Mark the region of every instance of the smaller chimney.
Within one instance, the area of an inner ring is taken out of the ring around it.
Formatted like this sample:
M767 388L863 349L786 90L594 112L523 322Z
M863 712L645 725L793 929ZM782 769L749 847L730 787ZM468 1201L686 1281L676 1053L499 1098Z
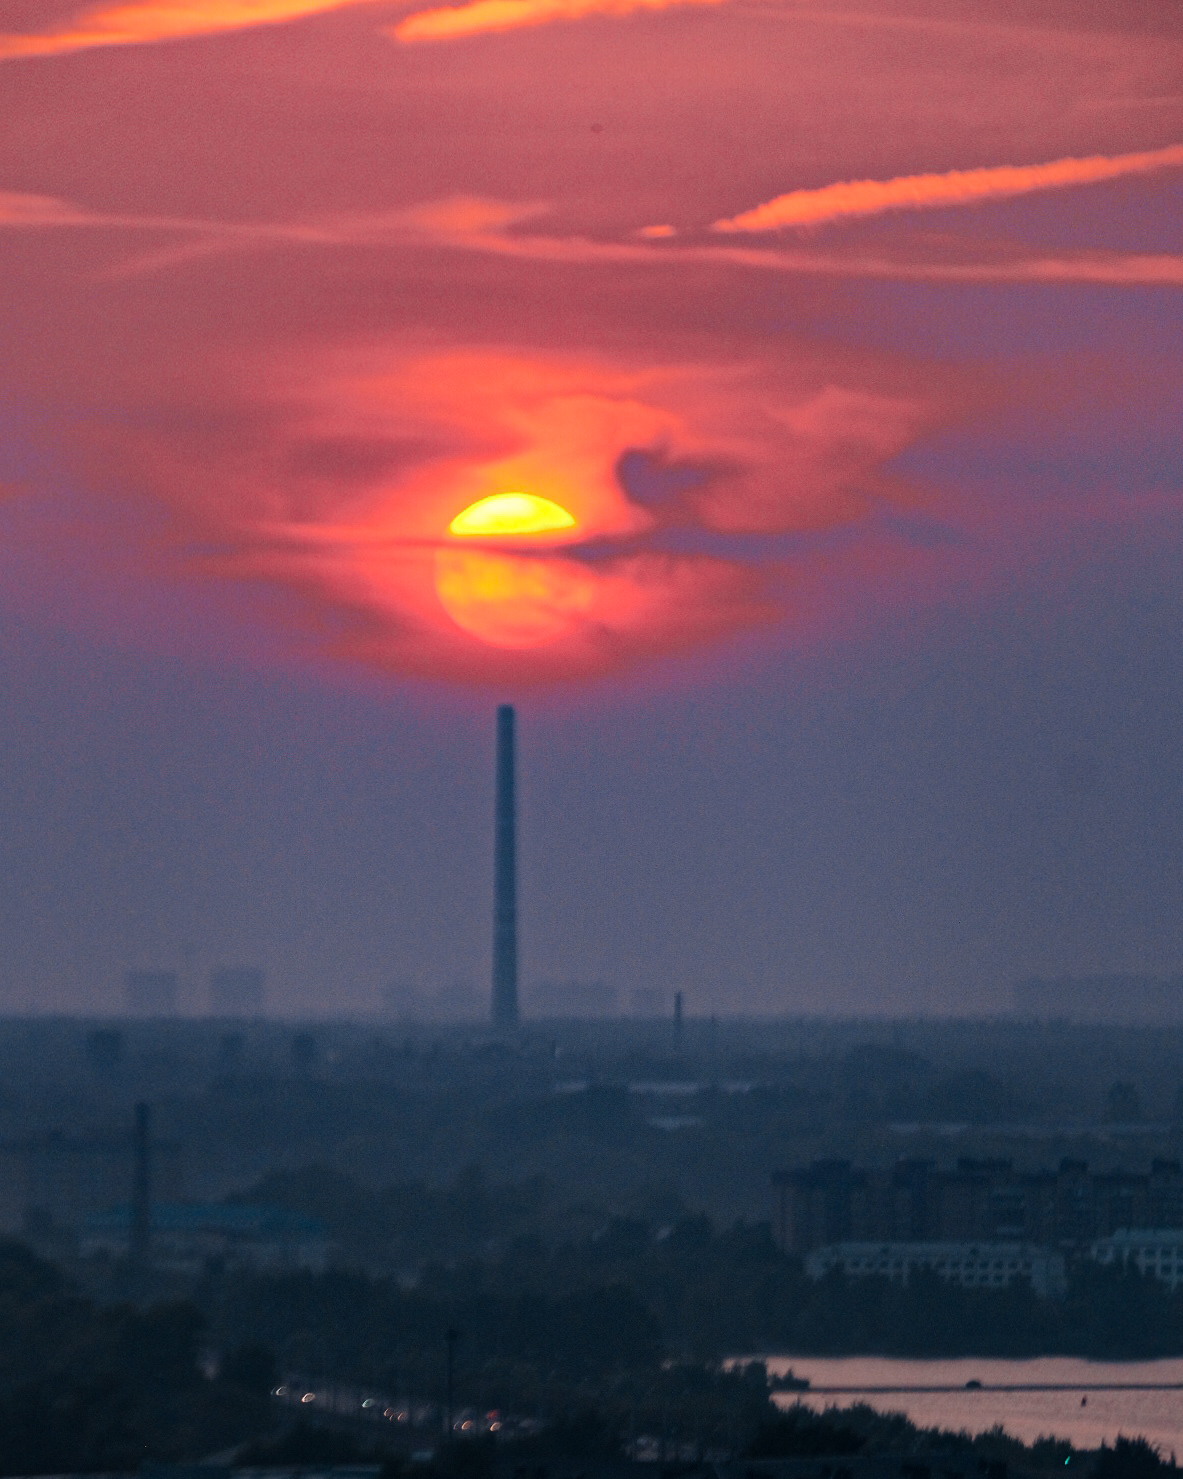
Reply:
M151 1235L151 1109L149 1104L140 1101L135 1107L134 1152L134 1168L129 1245L129 1257L132 1264L141 1270L147 1267L150 1257Z

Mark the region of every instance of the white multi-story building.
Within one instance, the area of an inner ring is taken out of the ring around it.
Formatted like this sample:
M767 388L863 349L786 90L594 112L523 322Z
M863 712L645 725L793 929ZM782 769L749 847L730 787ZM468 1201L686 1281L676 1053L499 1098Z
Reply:
M1121 1264L1124 1268L1132 1265L1144 1274L1149 1273L1175 1290L1183 1280L1183 1229L1122 1229L1093 1243L1091 1250L1092 1258L1101 1265Z
M1065 1261L1061 1254L1049 1248L1026 1243L981 1241L977 1242L843 1242L817 1248L806 1258L806 1273L816 1280L839 1268L850 1278L883 1277L906 1285L912 1275L921 1270L931 1271L946 1281L968 1288L1002 1288L1019 1279L1029 1282L1037 1296L1058 1297L1066 1288Z

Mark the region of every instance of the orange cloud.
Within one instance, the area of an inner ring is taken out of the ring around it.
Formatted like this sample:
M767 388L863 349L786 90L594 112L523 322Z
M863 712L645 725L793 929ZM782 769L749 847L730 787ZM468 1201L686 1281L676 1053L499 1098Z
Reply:
M764 538L851 525L886 504L912 504L916 496L880 474L881 465L931 422L937 408L902 367L846 366L800 354L790 361L729 365L636 362L502 350L354 349L297 365L268 358L238 368L266 435L244 437L240 420L163 421L157 434L103 438L100 465L158 497L170 512L169 529L193 574L294 595L320 650L387 671L469 681L544 681L609 673L662 653L679 653L783 617L785 603ZM529 489L570 511L575 526L523 539L459 537L450 526L476 500L507 489Z
M725 0L472 0L468 4L452 7L440 7L413 13L391 29L390 34L402 42L450 40L483 33L500 32L596 14L620 16L642 10L661 10L677 5L722 4Z
M898 210L931 209L1011 197L1046 190L1094 183L1183 165L1183 144L1123 155L1068 158L1037 165L993 167L943 173L903 176L883 181L865 180L842 182L820 188L791 191L733 217L716 221L710 229L722 233L759 233L790 227L807 227Z
M103 47L141 44L200 36L270 24L277 24L359 3L359 0L141 0L137 3L97 7L81 12L71 24L40 33L0 35L0 60L51 56Z

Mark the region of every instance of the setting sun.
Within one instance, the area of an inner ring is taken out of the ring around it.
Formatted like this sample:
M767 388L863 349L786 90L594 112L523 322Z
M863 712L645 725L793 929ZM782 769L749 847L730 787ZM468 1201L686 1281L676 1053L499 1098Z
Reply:
M549 499L520 491L512 491L486 497L467 507L452 520L448 530L456 536L492 538L530 536L573 529L577 521L568 511Z
M594 588L591 575L568 559L442 548L436 554L435 585L441 603L458 625L493 646L530 647L549 643L573 630L590 606ZM576 527L576 519L560 505L544 497L520 491L510 491L486 497L468 506L452 520L448 532L458 537L503 541L566 533Z
M572 633L585 620L595 597L595 577L576 562L564 558L517 556L484 551L443 549L436 554L435 583L440 602L456 624L489 645L506 648L527 648L546 645Z

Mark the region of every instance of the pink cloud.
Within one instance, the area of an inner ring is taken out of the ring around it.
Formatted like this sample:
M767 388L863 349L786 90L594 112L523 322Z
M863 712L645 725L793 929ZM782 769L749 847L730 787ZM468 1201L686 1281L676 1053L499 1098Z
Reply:
M333 25L279 25L330 6L104 5L57 25L67 5L21 3L41 33L21 39L25 56L91 51L73 62L6 68L0 118L0 406L27 414L31 437L89 510L85 529L45 535L62 570L107 539L122 552L114 584L162 589L166 571L209 592L239 592L229 629L256 594L296 653L326 652L389 671L485 681L600 674L777 623L794 633L805 591L896 582L908 591L979 561L986 584L1036 517L1017 510L1000 554L908 543L909 519L960 532L966 512L955 488L908 485L898 461L943 427L972 421L1014 379L1002 328L988 344L956 289L973 283L1026 284L1024 293L972 294L974 305L1005 303L1019 337L1027 304L1075 321L1075 285L1106 285L1105 332L1143 311L1139 288L1183 286L1172 176L1148 169L1072 195L1041 175L1029 206L960 214L956 233L921 233L914 211L889 221L854 216L823 243L698 230L797 178L823 182L811 210L854 181L961 180L959 199L1000 199L997 160L1159 159L1175 129L1165 100L1183 60L1177 37L1124 24L1115 3L1105 27L982 22L972 5L927 20L880 0L839 12L794 5L671 7L621 27L532 24L483 46L390 46L375 30L411 7L347 5ZM588 533L574 547L533 552L476 550L440 571L441 532L465 501L512 480L561 494ZM478 3L434 13L458 35L491 19ZM1029 397L1038 408L1069 400L1061 362ZM234 30L232 41L192 47L132 44ZM12 454L0 477L18 490L42 476ZM520 602L499 625L485 598L491 590ZM559 20L572 9L516 8L512 19ZM878 291L874 283L943 284L942 293ZM107 512L121 500L136 512L105 533ZM530 632L554 634L537 647L496 646Z
M608 265L673 271L698 263L793 275L945 282L1092 283L1120 286L1183 285L1183 255L1080 250L1037 255L996 248L989 257L973 257L974 244L946 239L944 259L934 259L928 251L910 251L907 241L891 256L870 254L856 244L824 252L677 242L674 227L643 228L639 240L609 241L520 230L522 223L548 213L544 203L514 203L476 197L454 197L393 212L359 212L307 220L222 222L215 219L107 214L55 197L0 191L0 231L78 228L181 235L191 239L183 244L137 254L110 273L115 276L177 267L219 251L264 247L394 246L428 242L459 250L540 262Z
M25 229L88 226L101 223L101 218L67 201L50 196L0 191L0 229Z
M681 652L777 621L785 611L784 594L757 547L740 553L710 546L714 537L802 534L856 523L885 501L911 508L918 495L880 473L881 464L944 412L918 384L894 394L833 364L820 386L818 365L631 363L621 359L484 348L435 352L392 349L355 355L244 367L254 390L243 416L183 430L169 414L158 429L109 427L90 442L88 478L133 486L169 515L156 529L156 569L170 546L192 578L281 591L303 611L303 628L320 651L389 672L470 681L546 681L602 675L664 653ZM469 544L448 537L454 514L488 493L522 486L561 503L577 520L577 538L560 549ZM629 450L690 473L692 486L662 501L637 501L618 472ZM683 547L687 533L706 540L702 548Z

